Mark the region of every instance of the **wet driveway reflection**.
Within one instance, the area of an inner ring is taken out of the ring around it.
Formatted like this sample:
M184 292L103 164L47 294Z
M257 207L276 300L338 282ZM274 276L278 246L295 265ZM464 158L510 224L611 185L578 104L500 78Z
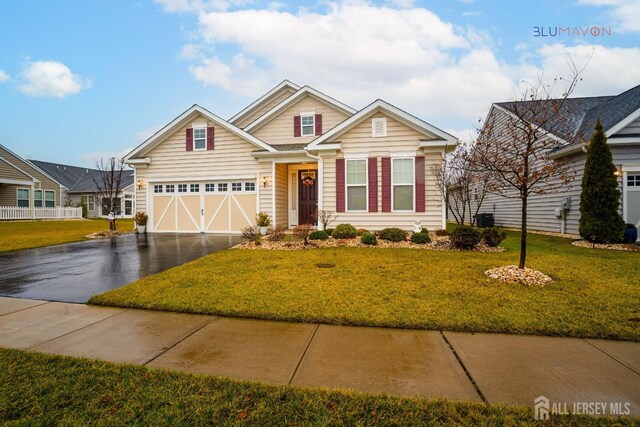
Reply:
M228 236L197 234L154 234L142 235L132 234L110 239L101 239L21 251L0 255L0 296L16 297L68 302L84 303L93 295L105 292L132 282L138 279L193 260L213 252L227 248L239 242L240 238L236 236Z

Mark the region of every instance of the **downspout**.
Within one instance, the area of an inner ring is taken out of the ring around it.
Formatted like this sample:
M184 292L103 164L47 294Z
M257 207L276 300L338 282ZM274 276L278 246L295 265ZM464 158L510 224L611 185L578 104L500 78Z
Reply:
M320 212L323 208L323 160L321 156L317 156L313 155L307 151L306 152L307 156L317 160L318 164L318 206L317 208ZM323 230L323 224L317 223L317 230Z

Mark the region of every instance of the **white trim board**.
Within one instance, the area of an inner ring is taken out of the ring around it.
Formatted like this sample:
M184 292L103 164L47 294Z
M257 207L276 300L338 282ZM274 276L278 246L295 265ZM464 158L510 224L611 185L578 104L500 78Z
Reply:
M238 121L250 113L263 103L267 101L275 95L279 93L284 89L290 89L295 92L299 90L300 86L290 81L285 79L279 84L273 88L239 112L232 117L228 121L235 125L237 121Z

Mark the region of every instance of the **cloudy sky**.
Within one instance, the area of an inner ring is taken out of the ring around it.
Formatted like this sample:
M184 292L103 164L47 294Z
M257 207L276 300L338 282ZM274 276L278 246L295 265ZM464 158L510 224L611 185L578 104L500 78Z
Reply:
M2 0L0 10L0 143L29 158L92 166L96 157L124 153L196 102L226 119L283 79L309 85L358 109L380 97L464 139L493 102L511 99L523 80L567 74L567 54L579 67L589 62L575 94L583 96L616 94L640 84L640 2L636 0L572 0L528 1L499 0L261 2L248 0L123 0L101 1L69 0ZM545 34L557 27L586 30L588 35L534 36L534 26L543 27ZM610 29L611 35L592 35L591 27Z

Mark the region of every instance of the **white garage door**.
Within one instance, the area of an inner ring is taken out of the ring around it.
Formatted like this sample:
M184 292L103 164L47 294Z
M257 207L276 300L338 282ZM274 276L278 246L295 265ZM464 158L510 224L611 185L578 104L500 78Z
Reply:
M150 231L161 232L184 232L237 233L247 226L255 225L255 216L257 208L256 180L248 180L233 180L198 182L179 182L151 184L152 198L152 210Z

